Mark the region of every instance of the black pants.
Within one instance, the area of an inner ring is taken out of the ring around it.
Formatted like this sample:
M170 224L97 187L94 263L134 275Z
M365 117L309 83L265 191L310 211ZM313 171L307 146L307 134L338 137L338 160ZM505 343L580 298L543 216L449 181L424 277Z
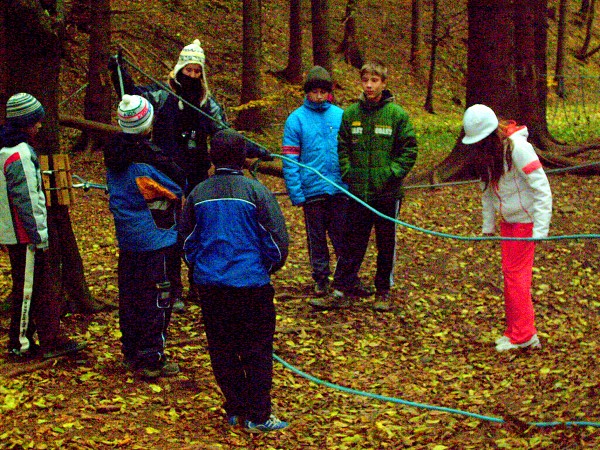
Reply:
M313 279L317 282L330 278L330 257L327 239L328 234L330 238L338 261L343 251L345 238L345 226L348 198L344 195L328 195L309 199L303 206L307 236L309 255Z
M165 286L163 290L159 287L161 283L169 282L172 275L168 261L172 252L176 251L174 246L154 251L140 252L121 250L119 255L118 270L119 298L119 320L123 353L125 358L136 366L154 369L162 366L165 361L165 348L167 328L170 320L172 305L169 286Z
M217 383L225 398L224 407L228 416L237 415L257 423L262 423L268 419L271 413L271 394L273 367L272 355L275 326L274 289L270 284L256 288L230 288L206 286L202 285L198 286L203 318L213 372Z
M376 290L380 292L388 291L393 284L393 272L395 260L396 240L396 224L379 216L359 203L351 200L348 208L346 249L342 257L338 262L334 276L334 288L343 290L351 287L359 281L358 274L364 258L368 245L372 229L374 226L376 239L377 255L376 275L374 282ZM401 201L392 198L375 200L370 202L371 206L384 215L396 218L400 209Z
M37 331L41 346L44 352L50 350L57 344L60 337L60 305L55 296L50 294L50 288L47 276L47 256L45 252L38 250L33 253L33 288L31 297L24 302L24 293L26 274L27 245L22 244L7 245L11 267L12 289L10 296L11 300L11 320L9 330L9 349L14 349L25 352L34 342L33 334Z

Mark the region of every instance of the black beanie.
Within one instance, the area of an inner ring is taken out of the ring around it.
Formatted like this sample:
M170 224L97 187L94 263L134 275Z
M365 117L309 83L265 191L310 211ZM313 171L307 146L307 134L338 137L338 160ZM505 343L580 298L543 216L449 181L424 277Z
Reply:
M212 161L216 168L223 168L242 169L244 165L246 157L246 142L243 136L238 132L232 129L223 129L214 134L211 140L210 155Z
M304 87L305 94L313 89L317 88L321 88L329 92L331 92L333 88L333 83L330 75L327 70L320 66L315 66L308 72Z

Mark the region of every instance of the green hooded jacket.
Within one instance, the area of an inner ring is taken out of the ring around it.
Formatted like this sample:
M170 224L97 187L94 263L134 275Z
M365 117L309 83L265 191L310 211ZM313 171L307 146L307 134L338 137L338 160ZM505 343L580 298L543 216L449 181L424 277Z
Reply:
M416 137L407 113L403 108L393 102L394 98L388 90L384 90L381 100L376 103L368 102L362 93L358 102L351 105L344 111L338 137L338 151L342 180L348 184L350 192L366 202L376 199L390 197L399 199L403 196L402 181L414 165L417 157L417 146Z

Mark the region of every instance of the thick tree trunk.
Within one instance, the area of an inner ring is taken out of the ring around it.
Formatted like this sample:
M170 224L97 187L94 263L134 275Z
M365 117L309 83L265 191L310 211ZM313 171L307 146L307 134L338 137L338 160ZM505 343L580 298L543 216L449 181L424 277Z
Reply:
M110 124L113 107L111 101L112 84L106 66L108 59L111 40L111 15L110 0L90 0L88 6L91 10L88 58L88 84L84 100L84 119ZM93 133L85 133L85 139L89 148L99 147L103 145L103 136Z
M329 20L329 7L328 0L311 0L312 37L313 61L314 65L318 65L323 67L330 73L332 73L332 65L331 46Z
M252 102L262 99L262 78L260 69L261 65L262 39L261 0L243 0L243 34L242 81L241 104L248 104L247 108L240 111L236 122L237 128L245 130L259 131L265 125L263 111L261 107L252 105Z
M302 80L302 39L301 16L301 0L290 0L289 34L288 61L286 69L284 69L283 74L286 80L293 83L300 83Z
M37 141L36 150L42 154L54 154L60 151L59 138L58 103L59 79L64 29L62 3L53 6L51 10L44 9L38 1L14 0L11 4L5 17L7 29L11 30L6 49L6 61L10 90L9 95L21 91L30 93L40 100L47 112ZM92 311L98 309L91 296L83 274L83 265L71 226L68 207L58 205L56 191L52 191L51 204L48 208L48 223L50 234L49 258L51 262L50 275L53 280L54 291L48 294L68 298L65 308L73 312Z

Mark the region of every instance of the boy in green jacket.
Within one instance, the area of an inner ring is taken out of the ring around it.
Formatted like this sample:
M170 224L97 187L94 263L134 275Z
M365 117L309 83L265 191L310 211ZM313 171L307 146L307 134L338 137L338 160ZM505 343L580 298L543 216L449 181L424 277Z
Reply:
M394 98L386 88L388 68L380 61L371 61L364 64L360 71L361 83L363 90L358 102L351 105L344 111L338 137L338 150L340 167L343 181L348 184L350 192L384 215L397 218L403 194L402 181L414 165L417 155L417 144L415 134L406 111L393 102ZM393 274L396 246L396 223L379 216L358 202L350 201L347 228L347 251L338 262L333 283L334 290L331 307L348 307L348 297L367 297L373 293L360 283L358 273L366 252L372 228L375 227L377 251L377 268L374 282L376 290L375 310L387 312L390 308L390 289L393 284Z

